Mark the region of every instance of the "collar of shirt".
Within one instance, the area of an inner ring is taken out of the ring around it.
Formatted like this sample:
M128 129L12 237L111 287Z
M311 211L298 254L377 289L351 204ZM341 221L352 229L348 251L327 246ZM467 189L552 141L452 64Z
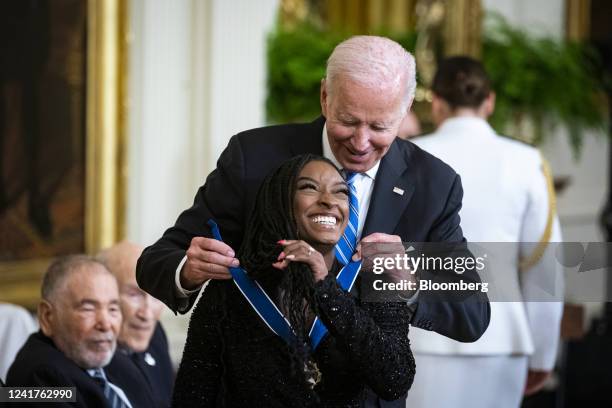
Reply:
M322 134L322 138L323 156L333 162L338 168L343 169L342 165L338 161L335 157L331 149L327 132L326 128L326 124L324 124ZM365 172L359 174L369 177L371 180L375 180L376 175L378 171L380 164L380 160L371 168Z
M125 393L120 387L114 384L109 381L103 368L101 368L104 378L110 387L116 392L119 397L124 403L128 408L132 408L131 402L130 402ZM93 369L87 369L86 372L93 378L95 374L95 370Z
M86 369L86 372L93 378L95 376L96 372L96 370L94 369ZM105 380L108 381L106 377L106 373L105 373L103 368L101 368L101 371L103 375Z
M357 236L359 240L362 234L370 203L374 185L374 181L380 165L380 160L373 167L366 172L357 174L353 184L357 192L357 197L359 205L359 213L358 211L359 224L357 230ZM331 161L339 168L343 168L341 166L335 157L331 149L325 125L324 125L322 134L323 156Z
M496 136L496 133L486 120L475 116L459 116L446 119L435 132L437 134L451 134L449 135L464 134L473 137L481 137Z

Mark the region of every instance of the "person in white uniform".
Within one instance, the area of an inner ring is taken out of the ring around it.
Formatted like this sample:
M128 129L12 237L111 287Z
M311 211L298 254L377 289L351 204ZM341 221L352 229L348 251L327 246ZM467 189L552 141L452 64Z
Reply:
M562 269L553 256L541 256L544 250L552 250L551 242L561 242L561 237L558 220L555 214L554 193L547 166L537 149L520 142L498 135L486 121L494 110L495 96L484 68L479 62L467 57L452 57L441 62L433 82L432 117L438 129L433 133L413 140L415 144L446 162L461 176L464 187L463 207L460 212L465 237L471 242L503 242L508 246L493 263L489 272L495 280L503 281L504 288L516 288L516 292L505 299L515 301L491 302L491 322L483 336L475 343L460 343L433 333L414 328L410 335L417 365L417 376L407 399L407 406L413 408L476 407L519 407L523 397L541 389L553 369L557 351L563 302L526 302L529 283L539 280L543 275L554 278L557 300L562 299Z
M17 353L26 341L30 334L37 330L37 324L31 314L25 309L19 306L5 303L0 303L0 381L5 381L7 372L13 361Z

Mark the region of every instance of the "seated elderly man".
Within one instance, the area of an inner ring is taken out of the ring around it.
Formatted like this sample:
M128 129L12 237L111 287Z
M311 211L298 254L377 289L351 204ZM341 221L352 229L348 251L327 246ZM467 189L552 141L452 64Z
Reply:
M117 281L102 263L84 255L75 255L58 259L51 264L44 277L41 291L42 299L38 308L38 316L41 330L31 335L17 355L7 375L7 386L76 387L76 407L138 407L153 406L148 386L135 368L125 356L115 352L117 337L122 320Z
M170 406L174 380L174 374L168 350L168 342L164 331L158 321L163 308L163 303L140 289L136 281L135 273L137 260L142 252L143 248L126 240L101 252L98 257L116 277L119 285L120 303L123 316L123 321L118 339L118 351L129 356L149 384L157 407L165 407Z

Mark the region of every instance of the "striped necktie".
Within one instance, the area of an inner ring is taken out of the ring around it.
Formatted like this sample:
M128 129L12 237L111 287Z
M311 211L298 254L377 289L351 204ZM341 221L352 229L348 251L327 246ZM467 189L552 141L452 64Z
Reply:
M356 189L354 185L355 178L358 173L348 172L346 174L347 182L349 189L349 218L347 226L342 237L335 247L336 257L341 264L345 265L349 263L353 254L355 251L357 239L357 233L359 222L359 206Z
M127 406L120 397L117 393L110 385L102 368L97 368L93 370L92 378L98 382L103 389L103 393L108 401L111 408L127 408Z

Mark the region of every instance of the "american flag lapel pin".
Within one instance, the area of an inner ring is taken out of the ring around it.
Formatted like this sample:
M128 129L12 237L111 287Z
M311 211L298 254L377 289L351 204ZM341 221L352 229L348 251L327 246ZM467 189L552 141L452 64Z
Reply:
M403 196L404 192L404 190L398 187L394 187L393 190L393 192L401 196Z

